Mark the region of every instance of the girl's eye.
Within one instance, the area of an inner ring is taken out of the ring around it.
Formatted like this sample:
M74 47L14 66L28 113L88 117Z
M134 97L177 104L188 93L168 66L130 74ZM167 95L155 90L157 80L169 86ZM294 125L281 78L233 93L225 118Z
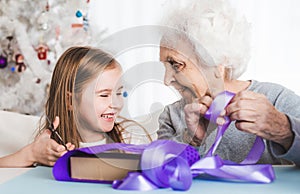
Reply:
M171 58L166 59L168 60L168 62L177 73L183 70L185 66L185 65L186 64L177 62Z
M98 96L103 97L109 97L109 95L107 94L101 94Z
M116 95L119 95L117 96L124 94L121 92L117 92Z

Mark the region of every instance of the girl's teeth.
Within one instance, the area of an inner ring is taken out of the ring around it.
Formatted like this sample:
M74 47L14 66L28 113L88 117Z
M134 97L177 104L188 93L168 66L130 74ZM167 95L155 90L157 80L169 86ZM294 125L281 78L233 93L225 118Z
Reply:
M109 118L113 118L113 115L105 115L101 116L108 119Z

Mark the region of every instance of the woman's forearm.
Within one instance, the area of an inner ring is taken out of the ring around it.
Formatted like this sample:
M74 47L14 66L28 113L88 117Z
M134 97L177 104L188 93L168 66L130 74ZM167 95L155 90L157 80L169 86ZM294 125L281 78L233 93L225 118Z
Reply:
M29 144L18 151L12 154L0 158L0 167L27 167L31 166L35 163L32 152L32 144Z

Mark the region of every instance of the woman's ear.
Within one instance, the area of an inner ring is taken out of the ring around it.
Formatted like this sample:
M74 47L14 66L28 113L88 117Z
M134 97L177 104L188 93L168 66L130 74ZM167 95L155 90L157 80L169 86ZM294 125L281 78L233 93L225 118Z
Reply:
M225 67L222 65L218 65L215 71L215 77L218 78L224 78L225 74Z
M72 100L72 93L71 92L67 92L67 108L69 111L73 111Z
M219 76L225 81L226 80L231 80L232 78L232 68L231 66L227 66L225 67L224 65L220 64L217 69L218 69L218 72L215 72L215 75L216 77Z

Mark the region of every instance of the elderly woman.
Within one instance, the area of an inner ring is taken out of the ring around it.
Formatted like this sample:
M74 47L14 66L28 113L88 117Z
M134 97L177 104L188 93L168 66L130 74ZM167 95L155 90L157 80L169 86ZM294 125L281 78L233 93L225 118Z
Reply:
M169 27L162 38L160 48L160 59L165 65L165 84L174 87L182 95L182 99L170 105L166 106L159 119L160 127L158 133L158 139L172 139L199 147L200 154L204 154L210 147L214 141L216 130L216 125L210 124L203 116L210 105L215 95L224 90L232 92L236 94L222 114L228 116L232 121L215 153L225 159L237 162L241 162L246 157L252 146L257 135L264 139L265 149L263 154L258 163L281 164L294 163L300 166L300 97L290 90L278 84L262 82L252 80L242 81L237 79L246 70L246 66L249 59L249 24L243 19L239 19L227 1L221 0L198 0L183 8L173 10L173 13L168 15L165 25ZM218 125L223 125L224 117L220 117L216 120Z

